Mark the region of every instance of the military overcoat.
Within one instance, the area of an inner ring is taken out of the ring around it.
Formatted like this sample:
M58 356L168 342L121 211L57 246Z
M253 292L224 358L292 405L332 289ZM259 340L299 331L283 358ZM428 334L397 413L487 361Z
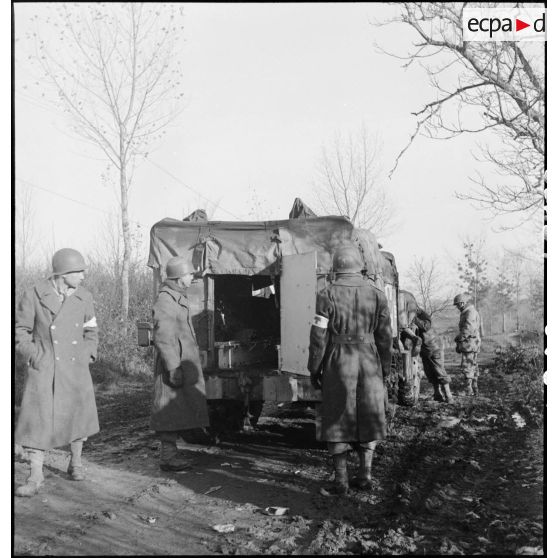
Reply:
M151 421L151 428L156 431L176 431L208 426L209 422L204 381L198 347L192 322L188 300L184 292L179 292L166 283L160 289L157 300L153 308L153 340L157 351L155 368L154 393ZM176 389L169 384L169 371L181 367L184 384Z
M62 303L50 280L45 280L25 292L16 310L15 338L16 350L24 359L27 369L21 408L15 433L15 442L23 446L44 450L61 446L99 431L99 427L93 386L88 363L96 358L98 338L92 296L87 290L80 286Z
M384 379L390 374L392 337L387 299L383 292L371 285L359 274L338 274L335 281L317 295L316 316L311 329L308 368L312 374L322 373L321 440L329 442L366 442L385 438L386 433L384 393Z

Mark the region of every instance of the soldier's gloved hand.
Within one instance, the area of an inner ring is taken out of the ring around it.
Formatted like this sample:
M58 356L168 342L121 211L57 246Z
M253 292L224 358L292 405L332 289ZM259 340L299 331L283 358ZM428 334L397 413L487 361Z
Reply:
M180 367L174 369L169 371L169 385L174 388L178 388L182 386L183 384L183 380L182 371Z
M322 388L322 383L321 378L322 380L322 376L319 372L318 374L311 374L311 383L315 390L321 390Z

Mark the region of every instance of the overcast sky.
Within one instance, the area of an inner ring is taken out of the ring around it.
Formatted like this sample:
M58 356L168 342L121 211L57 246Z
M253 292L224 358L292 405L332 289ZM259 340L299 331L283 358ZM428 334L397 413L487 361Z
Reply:
M370 21L394 15L394 6L362 4L185 4L187 41L180 54L184 70L185 109L169 130L165 142L137 167L131 194L131 216L146 236L151 226L162 217L181 218L210 199L219 204L213 215L213 219L285 219L297 195L319 212L312 188L323 144L330 144L336 134L356 133L363 123L383 142L383 167L387 173L415 126L411 113L436 96L420 67L403 70L400 61L374 51L374 39L388 50L404 52L415 36L403 26L376 28ZM30 183L35 209L36 256L44 256L50 249L71 246L89 253L98 243L106 213L117 213L115 192L100 179L104 166L99 153L70 137L64 116L24 87L30 78L20 46L32 14L44 12L44 5L15 4L16 64L16 189ZM405 271L415 256L436 256L447 262L460 256L463 236L485 233L489 249L495 253L500 246L517 246L533 240L530 228L504 233L493 233L495 227L513 222L494 219L455 197L454 192L471 189L469 178L479 166L471 154L479 137L465 136L447 142L420 138L405 155L392 179L384 182L395 204L397 226L390 235L379 240L395 254L400 271Z

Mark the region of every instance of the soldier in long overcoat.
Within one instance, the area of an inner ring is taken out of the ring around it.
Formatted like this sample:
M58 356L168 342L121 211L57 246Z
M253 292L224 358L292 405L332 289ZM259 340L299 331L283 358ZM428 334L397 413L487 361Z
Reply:
M478 385L479 369L477 360L480 349L481 341L480 331L481 325L479 313L465 294L457 294L454 299L454 305L460 313L459 326L459 333L455 339L457 352L461 353L462 357L461 362L461 370L467 381L467 395L478 395Z
M336 273L335 281L317 295L316 314L311 330L308 367L314 387L322 390L321 421L321 440L326 441L335 466L335 491L342 494L348 492L347 453L351 447L358 451L360 463L357 479L358 486L362 488L370 487L373 451L378 440L383 440L386 434L384 383L390 372L392 337L387 299L383 292L368 283L362 274L363 264L358 248L352 244L342 246L336 250L333 260L333 268Z
M190 464L179 457L176 443L181 431L206 427L209 423L204 380L198 347L192 322L190 307L186 292L194 277L194 267L187 259L180 257L173 257L166 263L166 280L161 287L153 311L153 341L157 351L156 357L153 405L151 419L151 428L156 431L161 441L160 468L166 471L179 471L188 468Z
M23 294L16 311L15 337L16 350L27 365L27 370L20 413L15 432L15 443L24 447L31 464L31 473L26 484L16 489L16 496L33 496L43 483L43 463L45 450L71 444L72 457L67 471L73 480L81 480L85 478L81 461L82 444L87 437L99 431L99 427L93 386L88 364L97 358L97 326L91 294L80 285L84 278L85 263L80 253L67 247L56 252L52 260L53 273L51 277L40 282Z

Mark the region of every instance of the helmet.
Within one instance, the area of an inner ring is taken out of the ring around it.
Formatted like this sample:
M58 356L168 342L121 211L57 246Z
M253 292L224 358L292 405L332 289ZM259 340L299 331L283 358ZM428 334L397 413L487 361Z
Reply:
M456 305L460 303L466 303L468 300L468 298L466 294L460 293L454 297L453 304L454 305Z
M333 257L333 271L338 272L360 272L364 266L359 249L353 244L347 244L339 247L336 250Z
M166 275L168 279L176 279L184 276L189 273L195 273L195 269L193 265L189 259L180 256L176 256L169 259L166 265Z
M54 253L52 260L52 275L55 276L73 272L83 271L86 269L86 265L83 256L76 250L69 248L63 248Z

